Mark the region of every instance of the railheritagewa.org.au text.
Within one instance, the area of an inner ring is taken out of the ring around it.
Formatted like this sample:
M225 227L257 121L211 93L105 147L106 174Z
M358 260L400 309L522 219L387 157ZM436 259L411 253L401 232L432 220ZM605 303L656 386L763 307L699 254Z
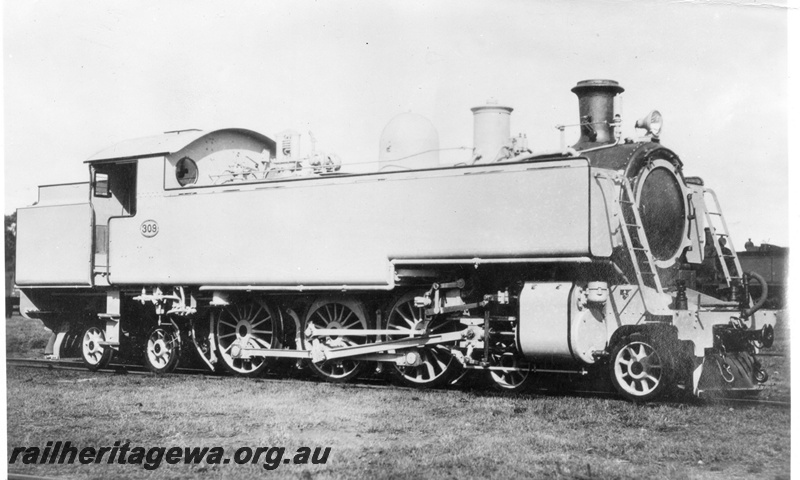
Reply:
M20 464L103 464L137 465L147 470L155 470L165 463L170 465L187 464L223 465L228 464L261 464L265 470L273 470L283 465L327 464L331 451L331 447L313 447L303 446L293 449L275 446L240 447L235 449L231 455L224 447L133 446L128 442L117 441L111 446L93 447L89 446L79 447L68 441L48 441L43 448L36 446L26 446L14 447L10 454L9 465Z

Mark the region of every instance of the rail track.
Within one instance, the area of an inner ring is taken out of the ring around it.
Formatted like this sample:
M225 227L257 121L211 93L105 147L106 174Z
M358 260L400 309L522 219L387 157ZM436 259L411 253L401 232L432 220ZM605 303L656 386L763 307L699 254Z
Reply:
M61 480L61 478L59 477L42 476L38 476L23 474L9 472L7 479L10 480Z
M73 360L57 360L8 358L6 362L8 366L57 370L89 372L81 361ZM566 394L579 397L619 398L613 391L561 388L532 388L526 393L520 393L516 395L562 396ZM714 405L722 404L737 405L762 405L783 408L791 408L790 400L777 400L752 398L714 397L700 400L694 403ZM417 391L415 388L391 384L379 378L362 378L356 383L328 384L344 389L383 389ZM112 363L109 367L93 372L100 374L156 376L142 365ZM208 379L223 381L234 377L202 369L180 368L172 373L158 375L167 377L187 375L199 376ZM257 383L293 382L304 383L321 381L312 377L306 378L291 378L268 372L264 377L248 379ZM464 390L475 389L475 385L454 383L450 387L436 388L427 388L426 391L445 391L454 387ZM488 389L481 389L490 394L495 394ZM657 402L658 403L675 403L669 401Z
M66 370L87 371L86 367L81 361L73 360L54 360L38 359L16 358L7 358L7 365L34 368L41 368L55 370ZM106 368L97 370L98 373L105 373L144 375L153 374L145 367L140 365L112 363ZM216 378L222 378L222 376L217 376L213 373L206 370L182 368L184 369L178 369L173 373L164 375L200 375L204 374Z

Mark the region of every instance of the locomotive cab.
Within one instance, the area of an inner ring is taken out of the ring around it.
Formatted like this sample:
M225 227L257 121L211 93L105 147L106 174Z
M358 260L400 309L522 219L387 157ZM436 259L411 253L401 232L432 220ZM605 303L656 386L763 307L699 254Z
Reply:
M136 184L137 162L133 160L126 161L91 164L91 183L91 202L95 213L94 232L94 273L103 276L108 275L108 236L110 219L117 217L130 217L136 214Z

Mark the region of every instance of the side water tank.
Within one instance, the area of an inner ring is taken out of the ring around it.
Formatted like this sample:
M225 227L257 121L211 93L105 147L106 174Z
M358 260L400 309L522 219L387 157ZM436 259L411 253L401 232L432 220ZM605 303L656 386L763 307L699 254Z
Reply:
M429 120L421 115L409 112L397 115L387 124L382 133L379 148L379 171L417 170L418 169L435 168L439 166L439 140L437 130Z

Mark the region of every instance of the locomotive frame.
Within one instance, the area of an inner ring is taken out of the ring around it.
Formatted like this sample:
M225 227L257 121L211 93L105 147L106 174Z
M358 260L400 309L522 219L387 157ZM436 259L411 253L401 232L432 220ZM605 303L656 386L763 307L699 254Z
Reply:
M714 192L698 178L684 177L682 160L659 142L660 115L654 111L636 125L648 130L644 138L622 140L612 98L624 90L613 80L586 80L572 89L579 99L581 138L575 146L554 152L533 152L506 131L510 107L475 107L475 155L463 165L396 168L402 158L377 173L341 174L337 158L315 151L301 158L288 134L278 142L250 130L182 131L121 143L88 159L91 182L40 187L38 203L18 211L17 278L23 316L41 319L54 333L48 348L56 359L68 350L73 337L89 369L105 367L115 352L142 352L145 364L157 374L174 370L187 350L196 354L209 369L223 368L236 375L255 376L285 361L302 363L326 381L350 381L372 364L387 368L404 384L423 387L444 385L460 372L482 370L502 389L519 390L539 373L585 373L605 369L618 393L633 401L649 401L676 390L699 395L721 390L757 392L767 377L754 355L771 344L775 315L761 309L767 292L754 302L748 293L749 280L761 277L743 272L737 256L721 247L719 239L732 240ZM716 259L719 272L713 282L703 278Z

